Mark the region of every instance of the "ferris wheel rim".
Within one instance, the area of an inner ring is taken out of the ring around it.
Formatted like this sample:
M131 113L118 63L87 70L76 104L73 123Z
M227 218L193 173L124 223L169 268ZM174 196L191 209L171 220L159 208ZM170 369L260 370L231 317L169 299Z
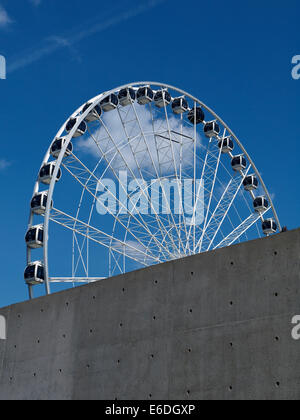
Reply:
M68 147L78 127L85 119L90 112L105 98L114 93L126 88L142 86L157 86L161 89L169 89L175 91L191 100L210 113L228 132L235 141L249 162L255 174L259 180L268 200L279 229L281 231L281 224L271 196L263 180L262 176L251 157L237 136L218 114L203 102L189 93L181 89L165 83L148 81L127 83L118 87L102 93L89 100L85 103L91 105L83 112L83 104L69 116L58 131L51 143L45 155L40 169L49 162L51 155L51 146L56 139L61 137L65 129L67 122L72 118L76 118L76 123L70 132L64 137L65 142L55 163L55 167L48 191L48 197L43 226L44 226L44 250L43 248L46 293L50 294L49 268L48 253L49 225L50 220L51 204L53 197L56 183L56 179L62 164L62 162ZM33 195L39 192L40 181L38 176L35 185ZM27 263L31 263L31 250L27 247ZM29 220L29 228L33 226L33 220L34 216L31 210Z

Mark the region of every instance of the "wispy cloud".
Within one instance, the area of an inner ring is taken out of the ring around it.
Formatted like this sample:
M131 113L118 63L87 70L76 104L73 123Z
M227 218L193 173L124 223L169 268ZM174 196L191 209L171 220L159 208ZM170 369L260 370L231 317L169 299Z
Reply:
M53 42L53 43L58 45L59 47L68 49L71 55L74 59L74 61L80 62L82 61L81 59L80 52L75 48L74 44L70 43L69 40L60 36L52 36L47 39L50 43Z
M11 162L10 162L5 159L0 159L0 171L4 170L10 166L11 164Z
M39 6L41 4L41 0L29 0L31 4L33 4L35 6Z
M115 10L113 14L104 18L103 13L101 16L101 20L97 23L93 25L87 24L82 30L78 30L78 27L70 32L67 36L59 35L54 35L45 39L40 45L21 55L17 56L14 60L10 60L10 64L8 67L8 72L12 73L44 58L45 57L50 55L62 48L69 48L73 46L77 43L91 36L104 31L119 24L137 16L145 12L166 1L167 0L149 0L147 1L143 1L140 5L130 9L117 12Z
M75 151L86 153L98 159L101 157L103 152L110 163L110 167L117 172L121 169L129 168L136 176L142 172L144 179L156 179L158 174L162 176L175 176L175 172L179 170L181 164L183 174L188 177L191 169L191 164L194 160L194 131L193 127L182 124L180 120L174 116L169 116L169 120L167 124L165 117L158 113L153 123L153 114L155 110L150 111L145 107L136 106L135 110L127 110L126 121L133 121L127 127L130 132L125 132L118 112L109 112L102 117L106 127L102 126L94 130L89 137L87 133L87 138L81 138L76 144L77 150ZM197 132L197 144L202 144L201 136ZM169 127L172 132L173 143L169 140ZM185 140L181 147L182 138L180 135L181 131L185 136ZM132 140L129 142L127 138L127 133ZM137 114L139 123L135 120ZM141 126L144 134L143 136L141 132ZM106 134L108 129L110 135ZM154 135L160 133L161 135Z
M7 12L1 4L0 6L0 29L6 27L13 22L11 18L10 17Z

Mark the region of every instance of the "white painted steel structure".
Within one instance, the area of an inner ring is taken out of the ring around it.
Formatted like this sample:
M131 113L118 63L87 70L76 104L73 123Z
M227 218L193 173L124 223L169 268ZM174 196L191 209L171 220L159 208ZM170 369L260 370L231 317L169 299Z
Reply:
M257 168L237 136L215 112L198 99L180 89L158 82L139 82L122 86L97 96L76 110L62 126L51 143L40 168L52 162L50 166L55 168L47 185L43 184L39 175L34 188L34 196L41 192L48 200L44 210L41 204L36 212L31 208L28 229L43 222L44 241L40 261L44 269L43 278L47 294L51 293L50 283L88 283L136 268L159 263L215 249L260 236L266 212L274 222L271 228L282 229L270 195ZM149 215L137 211L138 203L125 210L124 203L111 189L111 197L118 205L118 210L105 216L96 215L99 182L110 176L124 189L120 192L129 202L133 197L122 184L120 173L126 171L129 181L136 181L139 188L139 197L149 204ZM52 274L56 262L49 262L50 247L49 238L51 228L55 225L71 233L72 269L70 275ZM168 198L164 188L160 188L160 212L154 204L147 187L154 180L162 187L165 181L176 181L181 187L185 179L192 179L192 196L185 197L191 204L189 211L190 223L183 207L184 190L179 186L180 210L176 215L171 206L163 212L161 203L172 197L174 206L176 190ZM253 202L258 195L265 197L269 206L263 212L255 212ZM79 204L73 205L73 187L64 189L64 179L67 175L79 192ZM37 260L32 244L27 249L27 267ZM199 225L195 223L199 200L204 208L203 219ZM68 197L64 208L57 207L55 190L61 188L58 201ZM244 184L247 177L251 180L256 177L259 191ZM92 259L101 259L98 273L91 273ZM85 219L80 218L87 201L87 196L91 201ZM196 188L198 178L204 181L204 193L200 196L200 187ZM77 121L70 131L66 131L66 127L71 118ZM28 282L30 298L33 296L33 286L39 282ZM102 248L97 255L91 252L91 245ZM108 253L107 261L104 257L105 248ZM116 99L122 90L118 104ZM51 148L55 142L55 153Z

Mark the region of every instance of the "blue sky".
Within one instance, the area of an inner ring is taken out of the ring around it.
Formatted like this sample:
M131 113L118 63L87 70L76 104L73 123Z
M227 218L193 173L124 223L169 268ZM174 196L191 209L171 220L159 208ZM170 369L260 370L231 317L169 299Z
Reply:
M110 2L91 0L87 3L77 0L0 0L0 53L6 57L8 70L7 80L0 80L1 114L0 180L2 189L1 222L2 241L1 252L0 307L27 298L27 290L23 282L23 274L25 257L24 234L26 230L29 205L35 178L44 154L60 126L76 108L95 95L124 83L141 80L156 80L180 87L202 100L219 114L239 136L261 172L275 202L282 224L292 229L300 226L299 173L299 128L300 82L292 79L292 57L300 54L299 18L300 4L297 0L282 2L247 0L242 2L214 0L209 2L169 0L117 0Z

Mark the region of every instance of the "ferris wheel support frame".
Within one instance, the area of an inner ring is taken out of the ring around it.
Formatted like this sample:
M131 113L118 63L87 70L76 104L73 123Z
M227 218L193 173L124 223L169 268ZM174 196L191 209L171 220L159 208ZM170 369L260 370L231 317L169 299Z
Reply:
M134 86L145 86L150 85L161 86L162 88L174 90L182 95L187 97L196 104L198 104L216 118L234 139L250 163L258 178L270 204L279 229L281 231L281 224L272 199L268 191L261 175L250 156L237 136L221 118L209 107L204 103L192 95L180 89L168 84L156 82L135 82L123 85L119 87L100 94L90 100L90 107L80 114L82 109L82 105L65 121L51 143L45 156L40 169L48 162L51 155L50 150L52 144L55 139L60 137L65 130L66 124L70 118L78 117L76 123L70 132L65 137L66 140L62 147L55 164L55 169L49 187L47 199L47 204L44 216L44 240L43 257L45 284L45 290L47 295L51 294L49 272L48 248L49 230L49 226L51 207L57 176L61 167L63 159L67 151L69 145L78 127L87 116L101 100L118 91ZM34 188L33 195L39 192L40 181L38 175ZM27 263L31 263L31 249L27 247ZM33 224L34 214L31 210L29 220L29 229ZM28 284L29 294L29 298L33 299L33 286Z

